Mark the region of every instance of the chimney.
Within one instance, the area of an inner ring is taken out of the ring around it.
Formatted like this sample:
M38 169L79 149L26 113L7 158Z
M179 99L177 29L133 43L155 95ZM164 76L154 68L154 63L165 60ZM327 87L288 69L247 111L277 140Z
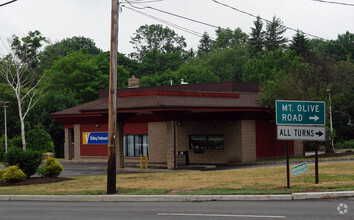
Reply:
M135 88L139 87L139 79L134 76L136 75L132 75L132 77L128 79L128 88Z

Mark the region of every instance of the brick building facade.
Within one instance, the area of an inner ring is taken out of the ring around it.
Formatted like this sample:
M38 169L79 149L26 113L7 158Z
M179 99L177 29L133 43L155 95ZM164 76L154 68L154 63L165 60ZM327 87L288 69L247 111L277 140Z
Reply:
M178 165L178 155L182 152L188 155L190 164L218 164L252 162L260 159L284 156L286 151L285 142L276 140L276 127L267 111L260 105L257 99L260 85L254 83L225 82L148 87L138 87L138 80L133 78L134 87L119 90L117 104L118 120L116 144L117 148L117 167L124 167L124 162L137 159L140 154L148 154L150 163L166 163L169 169L176 169ZM108 94L107 90L100 90L100 99L55 113L51 116L65 125L65 160L96 161L107 160L107 145L103 142L90 142L89 137L96 140L103 139L107 131L108 115ZM290 155L298 156L304 154L302 142L294 142L290 141Z

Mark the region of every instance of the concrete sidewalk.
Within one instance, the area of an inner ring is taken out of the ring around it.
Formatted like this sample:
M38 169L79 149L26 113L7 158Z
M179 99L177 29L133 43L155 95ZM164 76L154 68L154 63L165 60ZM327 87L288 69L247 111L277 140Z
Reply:
M304 193L298 193L274 195L0 195L0 201L50 201L73 202L191 202L214 201L271 201L269 200L278 201L302 200L311 199L327 199L334 198L336 199L346 197L354 197L354 191L342 191L338 192L326 192Z

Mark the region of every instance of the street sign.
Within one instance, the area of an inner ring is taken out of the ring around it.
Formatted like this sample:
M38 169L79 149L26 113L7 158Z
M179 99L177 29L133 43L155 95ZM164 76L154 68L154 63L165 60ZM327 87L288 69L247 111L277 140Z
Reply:
M318 141L325 141L326 136L325 135L325 127L320 127L300 126L290 126L278 125L277 128L277 139L280 140L297 140Z
M305 162L303 163L291 168L292 177L295 177L308 171L309 171L307 162Z
M276 124L279 125L320 125L325 126L325 102L313 101L298 101L276 100Z

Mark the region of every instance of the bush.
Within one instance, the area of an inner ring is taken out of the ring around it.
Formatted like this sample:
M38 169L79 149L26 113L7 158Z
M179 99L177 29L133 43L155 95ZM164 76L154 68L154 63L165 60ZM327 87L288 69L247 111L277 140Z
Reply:
M49 152L54 152L54 145L51 137L49 133L41 126L36 126L35 128L30 130L26 133L27 149L35 150L37 151L41 151L42 153Z
M58 177L61 173L63 170L63 166L54 158L48 158L44 166L41 167L37 169L36 173L42 177Z
M22 148L22 142L21 137L15 137L12 139L7 138L7 145L8 149L15 147ZM0 161L4 161L5 153L6 149L5 148L5 135L2 135L0 138Z
M8 183L11 183L21 181L27 178L26 177L25 173L18 167L20 166L14 165L14 166L10 166L2 176L2 180Z
M30 150L23 151L22 149L14 147L11 147L5 155L5 162L8 166L17 165L18 165L21 170L25 173L28 178L35 174L36 171L39 166L43 160L43 156L42 152Z
M1 181L3 174L8 170L4 169L0 169L0 179Z
M47 172L46 167L47 166L40 166L42 167L38 167L36 171L36 175L37 174L41 177L46 177Z
M5 152L5 135L2 135L0 138L0 161L3 161Z
M354 139L350 140L344 142L344 147L351 149L354 149Z

